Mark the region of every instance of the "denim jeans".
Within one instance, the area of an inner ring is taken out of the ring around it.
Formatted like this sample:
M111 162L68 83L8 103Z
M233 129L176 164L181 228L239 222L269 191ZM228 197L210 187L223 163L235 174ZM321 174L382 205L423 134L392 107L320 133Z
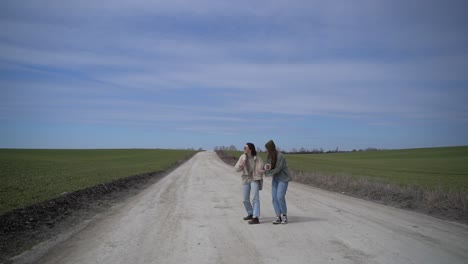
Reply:
M272 180L272 199L273 205L276 215L287 215L287 210L286 201L285 197L288 186L288 182L284 182L280 181L275 177L273 177Z
M260 213L260 207L259 190L259 186L257 182L253 181L249 184L244 184L243 187L243 202L248 215L253 215L253 217L259 217ZM250 198L251 190L253 193L253 201L252 199L253 205L250 201Z

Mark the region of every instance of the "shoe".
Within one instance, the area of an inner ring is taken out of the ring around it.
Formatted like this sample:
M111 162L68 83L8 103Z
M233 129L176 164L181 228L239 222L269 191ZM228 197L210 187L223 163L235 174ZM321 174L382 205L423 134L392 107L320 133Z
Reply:
M260 224L258 217L253 217L249 222L248 220L248 224Z
M287 216L285 215L284 214L281 222L281 224L287 224L288 222Z
M253 215L249 215L245 217L244 216L243 220L251 220L253 217Z
M278 224L282 223L282 220L280 216L278 216L275 221L271 222L274 224Z

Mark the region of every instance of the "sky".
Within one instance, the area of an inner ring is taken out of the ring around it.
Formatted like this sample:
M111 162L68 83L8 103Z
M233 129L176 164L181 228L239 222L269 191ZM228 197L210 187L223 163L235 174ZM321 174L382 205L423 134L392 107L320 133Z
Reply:
M369 148L392 149L468 145L468 0L435 0L334 0L326 1L304 0L253 1L191 0L154 1L146 0L41 0L2 0L0 4L0 148L195 148L212 149L218 146L235 146L240 149L249 141L262 149L268 140L273 139L278 147L283 150L300 149L348 150Z

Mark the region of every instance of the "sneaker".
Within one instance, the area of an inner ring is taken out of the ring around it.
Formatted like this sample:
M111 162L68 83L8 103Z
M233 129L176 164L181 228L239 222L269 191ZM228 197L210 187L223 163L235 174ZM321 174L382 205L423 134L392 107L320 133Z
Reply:
M243 220L251 220L253 217L253 215L249 215L245 217L244 216Z
M281 224L287 224L288 222L287 216L285 215L284 214L281 222Z
M249 222L248 220L248 224L259 224L260 223L258 217L253 217Z
M282 221L281 217L278 216L275 221L271 222L274 224L278 224L282 223Z

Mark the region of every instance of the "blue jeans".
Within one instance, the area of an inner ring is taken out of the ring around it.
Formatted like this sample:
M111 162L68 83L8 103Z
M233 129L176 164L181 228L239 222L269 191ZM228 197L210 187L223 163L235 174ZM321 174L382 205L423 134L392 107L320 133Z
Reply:
M288 182L284 182L280 181L275 177L273 177L272 180L272 200L274 209L277 216L283 214L283 215L287 215L287 210L286 201L285 197L288 186Z
M253 215L253 217L259 217L260 213L260 207L259 190L259 186L257 182L253 181L249 184L244 184L243 187L243 202L248 215ZM251 190L253 193L253 201L252 199L253 205L250 201L250 198Z

